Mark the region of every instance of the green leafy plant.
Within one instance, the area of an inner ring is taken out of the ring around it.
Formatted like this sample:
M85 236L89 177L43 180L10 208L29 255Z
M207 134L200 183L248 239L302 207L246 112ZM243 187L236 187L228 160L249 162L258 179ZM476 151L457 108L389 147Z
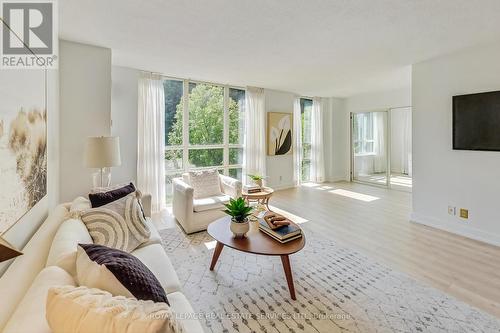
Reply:
M238 223L242 223L246 222L248 216L250 215L253 208L248 205L242 197L235 199L230 199L229 203L225 204L226 210L225 208L224 212L232 217L234 221Z
M247 176L254 181L257 181L262 180L266 178L265 176L257 175L258 174L252 175L254 174L248 174Z

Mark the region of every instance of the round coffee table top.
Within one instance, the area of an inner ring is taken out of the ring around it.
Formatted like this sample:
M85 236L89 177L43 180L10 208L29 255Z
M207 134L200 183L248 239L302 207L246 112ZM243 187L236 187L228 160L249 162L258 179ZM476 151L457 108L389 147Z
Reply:
M293 240L287 243L283 244L273 239L259 230L258 221L249 221L250 229L245 238L234 238L230 229L231 217L227 216L210 223L207 229L208 233L217 241L227 246L240 251L262 255L288 255L300 251L305 245L305 236L303 233L301 238Z
M243 197L247 197L251 199L265 198L270 196L272 195L274 191L272 188L268 187L264 187L258 192L250 193L243 191L242 194Z

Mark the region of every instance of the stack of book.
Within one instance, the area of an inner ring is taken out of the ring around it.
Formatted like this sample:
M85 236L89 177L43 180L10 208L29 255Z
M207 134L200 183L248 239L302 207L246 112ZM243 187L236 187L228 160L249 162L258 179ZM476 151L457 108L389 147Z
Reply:
M268 212L261 218L259 218L259 230L277 241L281 243L286 243L291 241L302 237L302 233L300 228L289 220L285 218L284 220L280 220L279 225L273 225L266 217L267 214L271 214ZM272 213L274 215L280 217L278 214ZM288 224L284 223L288 222Z
M244 191L245 192L250 194L252 193L256 193L261 191L261 187L257 185L245 185L243 189Z

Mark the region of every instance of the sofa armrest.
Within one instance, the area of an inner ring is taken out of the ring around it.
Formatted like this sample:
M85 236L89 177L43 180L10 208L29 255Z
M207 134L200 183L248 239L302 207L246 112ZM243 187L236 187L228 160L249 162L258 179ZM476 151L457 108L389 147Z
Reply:
M151 194L144 194L141 199L142 204L144 212L144 215L147 217L151 217L152 213L152 206L151 200L152 202L152 198Z
M175 196L176 191L177 193L178 194L187 197L191 197L191 199L193 198L194 190L195 189L188 184L180 177L178 178L173 178L172 180L174 195Z
M223 193L224 193L232 197L232 198L236 198L241 197L242 193L242 185L241 181L238 180L228 176L222 175L220 175L221 184Z
M193 214L193 203L194 189L181 178L175 178L172 180L173 190L173 200L172 207L174 216L180 221L190 220Z

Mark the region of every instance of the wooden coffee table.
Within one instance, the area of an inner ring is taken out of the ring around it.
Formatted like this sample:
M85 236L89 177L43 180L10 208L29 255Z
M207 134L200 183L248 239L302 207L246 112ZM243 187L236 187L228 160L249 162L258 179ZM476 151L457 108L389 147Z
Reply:
M269 200L272 195L274 192L273 188L267 187L263 187L260 192L250 193L243 191L242 193L242 197L248 202L246 203L255 202L265 205L268 210L270 210L269 205L268 207Z
M245 238L233 238L233 234L230 230L231 217L227 216L212 222L208 227L207 231L217 242L209 270L213 270L224 246L226 246L244 252L261 255L272 256L280 256L284 270L291 298L296 301L294 285L290 263L289 256L290 255L299 251L305 246L305 238L304 233L301 238L282 244L263 233L258 230L258 221L249 221L250 229Z

